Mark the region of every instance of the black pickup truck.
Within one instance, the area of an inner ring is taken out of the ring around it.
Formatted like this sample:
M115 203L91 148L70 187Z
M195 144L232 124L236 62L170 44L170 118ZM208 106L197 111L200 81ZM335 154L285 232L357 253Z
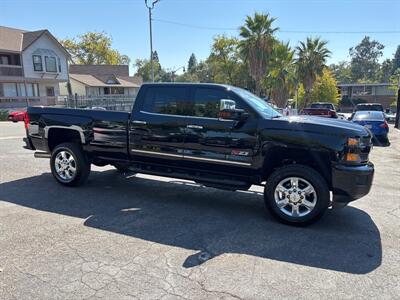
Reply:
M50 158L50 165L53 176L60 183L66 186L76 186L85 182L89 175L91 164L98 166L112 165L120 171L142 173L192 180L205 186L233 190L247 190L252 185L264 185L265 203L275 217L286 223L304 225L319 219L330 206L337 207L342 206L367 194L372 184L374 168L368 157L371 147L371 134L363 127L347 121L309 116L295 117L284 117L259 98L245 90L227 85L207 84L144 84L139 91L131 113L125 112L38 107L30 107L25 118L27 136L24 140L28 149L36 150L35 157Z

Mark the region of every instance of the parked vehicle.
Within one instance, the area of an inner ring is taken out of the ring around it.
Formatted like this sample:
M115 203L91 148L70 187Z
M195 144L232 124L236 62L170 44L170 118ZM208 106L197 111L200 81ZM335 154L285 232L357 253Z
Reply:
M26 112L24 111L13 111L8 114L7 120L14 122L23 121Z
M382 104L378 103L359 103L361 104L357 104L355 111L379 111L384 112L384 110Z
M387 112L389 113L385 113L385 118L388 123L395 123L396 115L396 113L392 112Z
M311 107L305 108L303 109L301 114L306 115L310 115L324 117L334 118L338 118L335 107L332 103L324 102L316 102L318 103L313 103L309 106Z
M367 194L372 184L374 168L368 157L371 147L371 134L362 126L344 121L307 117L284 117L261 99L245 90L231 86L214 84L144 84L139 91L131 113L121 112L35 107L29 107L25 120L27 135L25 139L27 149L36 150L35 157L50 157L50 168L55 179L64 186L76 186L84 183L89 176L91 163L98 166L112 165L122 172L129 171L192 180L206 186L231 190L248 190L252 184L264 185L264 199L273 216L286 223L304 225L318 220L330 206L342 206Z
M389 142L388 136L389 128L388 124L385 118L385 114L380 111L359 111L354 114L352 120L353 122L363 126L369 129L373 134L375 143L379 143L388 144Z

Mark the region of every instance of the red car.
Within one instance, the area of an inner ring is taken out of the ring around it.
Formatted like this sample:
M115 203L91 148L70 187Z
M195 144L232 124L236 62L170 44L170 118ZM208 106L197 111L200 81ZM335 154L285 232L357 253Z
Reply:
M14 122L23 121L24 121L25 111L12 111L14 112L10 112L7 119L10 121Z

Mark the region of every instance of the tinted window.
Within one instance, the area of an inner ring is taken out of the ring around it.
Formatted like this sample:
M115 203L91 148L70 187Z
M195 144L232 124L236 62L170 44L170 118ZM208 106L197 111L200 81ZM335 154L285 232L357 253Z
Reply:
M197 117L218 118L220 107L220 99L231 99L228 93L220 90L208 88L196 88L194 94L194 110L193 115Z
M153 87L146 90L145 100L143 108L144 111L155 113L175 115L191 115L193 112L193 105L190 104L187 97L187 87Z
M355 110L360 111L383 111L383 109L382 105L378 104L368 105L369 104L365 105L357 105L357 109Z
M321 103L315 103L310 105L311 108L324 109L330 109L334 110L334 106L331 104L325 103L327 104Z
M382 112L376 111L360 111L356 112L353 118L353 120L358 121L382 121L384 120L384 116Z

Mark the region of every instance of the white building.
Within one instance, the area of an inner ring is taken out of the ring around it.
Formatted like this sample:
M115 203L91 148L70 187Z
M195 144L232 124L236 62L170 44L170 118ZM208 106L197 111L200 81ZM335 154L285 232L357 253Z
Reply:
M28 31L12 28L0 26L0 108L15 107L22 107L28 105L53 105L56 101L56 97L60 95L59 84L68 82L68 66L67 61L70 56L66 50L48 30Z

